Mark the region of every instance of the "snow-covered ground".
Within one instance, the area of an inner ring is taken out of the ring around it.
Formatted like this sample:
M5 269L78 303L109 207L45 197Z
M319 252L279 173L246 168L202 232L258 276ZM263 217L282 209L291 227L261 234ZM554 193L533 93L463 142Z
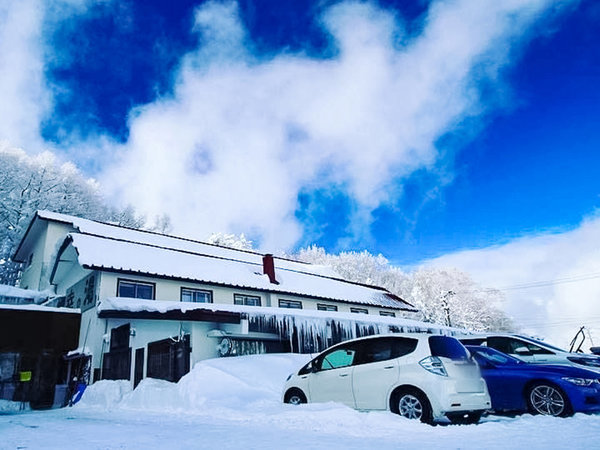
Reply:
M335 403L292 406L280 403L281 388L287 376L310 358L306 355L259 355L242 357L214 359L201 362L177 384L147 378L132 392L128 382L102 381L89 387L80 403L74 407L49 411L7 412L0 416L0 449L69 448L103 449L110 448L198 448L215 449L242 448L279 449L283 448L314 449L361 448L395 449L400 447L417 448L596 448L600 437L600 415L578 415L565 419L524 415L515 418L488 416L478 425L432 427L404 419L387 412L359 412Z

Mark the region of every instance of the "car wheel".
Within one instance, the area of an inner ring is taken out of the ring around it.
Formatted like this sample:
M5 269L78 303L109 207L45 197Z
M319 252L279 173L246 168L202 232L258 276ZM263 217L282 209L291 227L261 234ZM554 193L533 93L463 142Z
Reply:
M557 387L548 383L537 383L529 388L527 397L529 409L532 414L537 414L561 417L572 415L571 408L567 396Z
M306 397L303 392L298 389L293 389L289 391L288 391L285 396L284 401L289 404L296 405L307 403L307 401Z
M421 392L414 390L407 390L399 393L397 397L397 408L396 412L403 417L414 420L419 420L422 422L431 424L433 422L431 406L426 396Z

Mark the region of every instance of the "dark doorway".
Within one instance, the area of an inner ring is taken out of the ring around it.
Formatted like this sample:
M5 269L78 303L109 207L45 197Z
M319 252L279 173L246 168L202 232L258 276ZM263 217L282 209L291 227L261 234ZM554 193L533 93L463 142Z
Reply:
M130 330L130 324L126 324L111 330L110 352L103 354L102 375L102 379L109 379L113 380L124 379L131 380L131 366L132 350L129 346Z
M163 379L169 381L176 382L190 370L190 354L191 350L190 343L190 335L184 335L182 339L177 340L169 339L153 342L148 344L148 353L147 376L152 378Z
M144 348L138 348L135 353L135 357L134 388L136 387L143 378L144 360Z

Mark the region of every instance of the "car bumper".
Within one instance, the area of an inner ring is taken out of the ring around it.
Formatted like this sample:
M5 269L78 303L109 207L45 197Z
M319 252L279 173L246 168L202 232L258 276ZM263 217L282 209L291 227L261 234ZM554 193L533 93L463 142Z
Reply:
M444 417L448 414L466 412L482 412L491 408L491 400L484 380L480 379L476 384L477 387L471 390L478 390L475 392L456 392L461 390L456 381L451 379L447 379L438 384L439 388L437 394L430 399L434 419L440 419Z
M565 390L568 390L567 394L574 412L596 412L600 411L600 386L596 387L570 387Z

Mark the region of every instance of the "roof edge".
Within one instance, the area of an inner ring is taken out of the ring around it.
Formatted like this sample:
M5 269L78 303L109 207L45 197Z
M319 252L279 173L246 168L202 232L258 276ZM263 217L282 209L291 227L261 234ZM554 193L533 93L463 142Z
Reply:
M212 286L224 287L241 289L254 292L263 292L271 294L286 295L290 295L303 298L331 301L335 301L348 304L386 308L408 312L416 312L420 311L409 304L410 308L407 308L402 305L394 306L378 305L348 300L298 293L287 291L271 290L217 282L210 282L189 278L165 275L157 274L146 272L109 268L102 266L83 264L82 267L89 270L95 270L127 275L140 276L169 280L200 283Z

